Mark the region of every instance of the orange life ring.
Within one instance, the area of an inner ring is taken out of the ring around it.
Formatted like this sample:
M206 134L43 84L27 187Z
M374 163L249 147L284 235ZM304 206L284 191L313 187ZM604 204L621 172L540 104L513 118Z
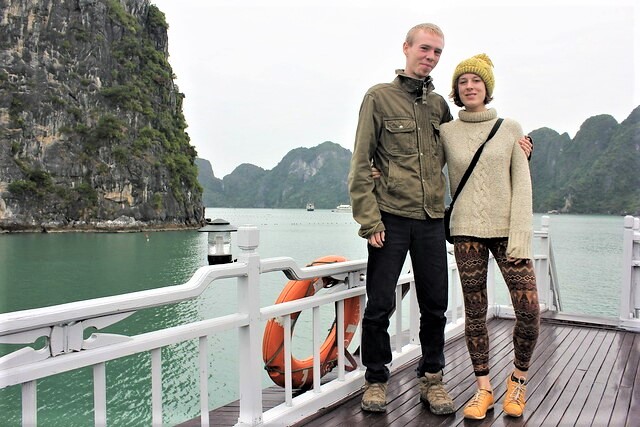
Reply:
M263 339L263 358L267 372L275 384L284 387L285 383L284 366L284 326L278 319L272 318L266 324ZM313 295L320 289L333 284L330 278L314 278L306 280L292 280L287 283L277 299L275 304L295 300ZM332 327L320 348L320 369L321 377L337 366L338 349L336 320L334 320ZM313 355L304 359L298 359L291 355L292 383L293 388L300 389L310 388L313 384ZM344 301L344 342L345 352L356 331L360 316L360 297L354 297ZM314 265L346 261L345 257L330 255L315 260L309 265ZM291 314L291 334L300 312ZM347 358L353 364L346 370L352 370L356 368L355 361L350 354L346 353Z

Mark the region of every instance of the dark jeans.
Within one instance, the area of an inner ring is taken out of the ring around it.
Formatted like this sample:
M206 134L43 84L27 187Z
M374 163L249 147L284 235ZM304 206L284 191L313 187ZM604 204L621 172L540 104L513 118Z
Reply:
M448 301L447 262L443 219L414 220L382 212L382 220L386 228L383 248L374 248L368 244L368 259L366 289L367 301L362 326L362 363L366 366L365 379L371 383L388 381L389 371L385 364L391 363L392 357L389 332L389 319L395 307L395 287L408 252L409 252L416 284L416 293L421 315L419 336L421 342L422 356L417 368L417 373L420 378L425 372L434 373L444 369L444 330L446 322L445 313Z

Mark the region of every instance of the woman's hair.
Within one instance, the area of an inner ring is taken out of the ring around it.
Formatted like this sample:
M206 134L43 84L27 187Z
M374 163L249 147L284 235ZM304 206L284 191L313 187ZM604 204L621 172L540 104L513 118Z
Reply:
M416 32L420 30L430 32L439 36L444 40L444 35L441 29L436 25L432 23L422 23L415 26L409 30L406 36L406 43L411 46L413 43L414 36Z

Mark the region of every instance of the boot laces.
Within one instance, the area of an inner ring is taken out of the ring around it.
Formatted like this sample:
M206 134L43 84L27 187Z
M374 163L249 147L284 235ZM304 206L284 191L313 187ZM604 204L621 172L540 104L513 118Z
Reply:
M483 389L478 389L480 390L477 390L473 397L469 402L467 406L468 407L480 407L483 399L483 396L488 393L488 391Z
M515 383L514 387L509 396L509 400L515 402L520 403L524 400L524 396L526 391L526 385L525 383L518 380L519 381L515 381Z
M428 393L433 395L436 399L445 399L448 397L445 389L442 382L434 384L430 384L428 387Z
M386 396L385 395L385 387L383 383L373 383L368 385L367 393L370 398L374 400L384 400Z

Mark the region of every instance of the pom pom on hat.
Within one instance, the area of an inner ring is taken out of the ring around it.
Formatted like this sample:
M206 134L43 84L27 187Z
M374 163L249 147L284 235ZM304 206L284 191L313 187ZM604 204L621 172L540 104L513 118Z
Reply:
M461 61L457 66L454 72L452 82L452 87L455 89L458 77L466 73L472 73L481 77L486 87L488 97L491 97L494 89L495 83L494 75L492 70L493 64L488 55L482 53Z

